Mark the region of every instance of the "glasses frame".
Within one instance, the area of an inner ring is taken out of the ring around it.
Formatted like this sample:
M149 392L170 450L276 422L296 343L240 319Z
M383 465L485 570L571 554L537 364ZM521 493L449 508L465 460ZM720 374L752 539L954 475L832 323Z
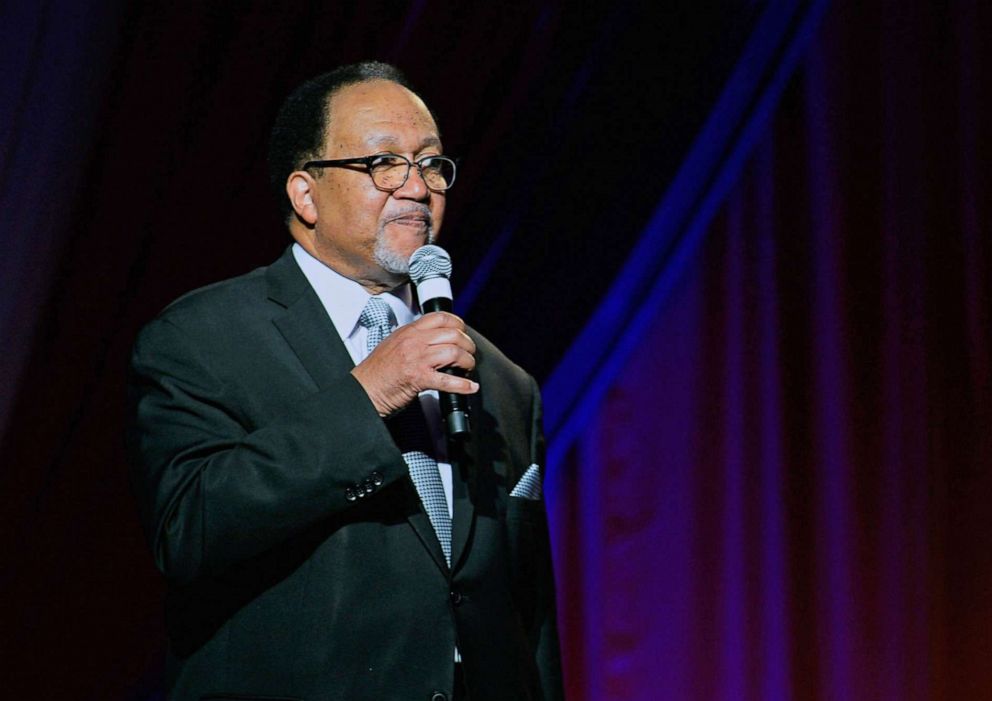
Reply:
M413 166L416 166L421 178L429 190L433 192L445 192L451 188L457 177L457 161L447 156L435 155L425 156L413 162L404 156L390 152L360 157L326 160L313 160L305 163L301 169L333 167L343 167L361 165L365 167L366 171L376 188L388 192L393 192L405 186ZM375 180L372 174L372 166L376 160L387 156L401 159L407 163L407 169L403 181L393 189L380 186ZM423 163L432 159L440 159L450 162L452 169L452 178L445 188L436 188L428 184L423 172Z

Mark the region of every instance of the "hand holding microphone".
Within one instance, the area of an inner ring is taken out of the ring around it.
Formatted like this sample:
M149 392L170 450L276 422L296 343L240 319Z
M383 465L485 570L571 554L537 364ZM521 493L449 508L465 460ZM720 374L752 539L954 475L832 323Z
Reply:
M464 376L475 367L475 344L465 332L464 321L451 313L452 297L449 279L451 271L450 256L438 246L426 245L416 250L410 260L410 277L416 287L424 317L397 329L380 343L370 355L352 370L353 375L363 387L381 416L388 416L404 408L424 390L438 390L442 417L449 438L464 438L470 430L467 403L463 395L475 393L480 386Z

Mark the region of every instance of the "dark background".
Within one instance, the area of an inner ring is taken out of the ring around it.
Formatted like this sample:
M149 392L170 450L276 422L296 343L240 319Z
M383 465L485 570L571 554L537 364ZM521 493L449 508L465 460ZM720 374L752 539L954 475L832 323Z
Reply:
M222 2L182 6L158 2L104 3L90 7L56 1L0 9L0 117L0 283L3 289L0 418L3 677L7 688L42 698L145 699L157 694L163 645L161 583L146 551L128 491L121 436L124 373L136 331L170 301L187 290L272 262L289 242L266 184L264 155L268 129L282 98L301 81L342 63L375 58L400 65L438 115L447 152L462 159L441 239L455 261L454 285L460 313L543 383L552 375L642 237L763 17L778 10L802 18L817 3L669 2L452 4L423 0L416 2L311 3ZM988 52L961 42L989 27L988 15L964 3L946 11L912 11L881 1L863 10L838 3L814 33L817 50L800 68L776 116L774 147L779 198L826 192L821 176L845 182L836 199L877 217L834 222L842 237L803 238L837 208L829 202L748 235L795 227L778 241L797 255L780 263L785 280L818 282L778 290L783 322L806 323L793 297L831 289L805 256L837 247L841 309L856 309L863 294L884 297L875 269L884 269L890 211L892 171L921 167L909 154L925 150L929 164L954 169L962 152L977 158L964 200L957 200L945 181L914 179L920 190L897 197L900 207L935 191L939 211L926 213L921 248L955 240L963 213L973 218L977 247L938 276L913 268L906 279L925 284L971 274L979 283L966 294L977 322L953 316L955 333L971 322L978 374L929 373L930 382L946 388L913 408L921 429L948 416L965 417L964 448L948 458L932 445L895 440L928 465L918 477L953 496L928 509L926 581L945 583L915 602L938 608L956 591L988 621L990 590L957 582L989 581L988 556L975 574L968 566L987 543L976 536L951 547L946 535L991 525L980 505L988 447L988 210L976 205L988 191L986 130L966 144L961 114L988 115ZM653 698L650 669L635 687L594 683L591 664L609 664L622 642L591 643L595 633L572 620L564 622L567 672L574 698ZM583 601L583 572L609 564L583 549L574 484L560 489L555 530L564 617ZM964 688L933 681L952 677L955 617L947 614L912 659L935 670L922 694ZM829 684L802 683L829 668L830 643L797 635L791 643L814 648L788 687L800 698L841 698ZM788 336L779 363L791 373L814 374L820 338ZM884 350L847 358L853 395L868 387ZM905 323L929 327L960 299L922 296L920 310ZM641 413L661 433L681 405L667 404L662 389L659 402ZM882 313L864 313L842 336L858 350ZM866 449L830 464L850 470L878 456L870 435ZM720 458L695 456L684 465L718 484L726 475L706 471ZM806 416L816 390L788 394L790 416ZM862 226L879 237L867 258L842 245L862 238ZM833 586L821 571L794 579L800 592ZM788 561L801 565L817 534L804 531ZM917 115L925 126L892 142L903 114ZM816 146L817 122L809 115L829 117L834 143ZM967 527L946 520L961 503L976 514ZM988 689L988 672L972 664L969 689ZM792 436L818 433L812 418L785 426ZM811 108L810 85L828 85L826 103ZM725 212L712 229L716 247L728 241ZM559 481L578 479L581 464L572 454ZM723 267L705 256L693 275L700 279ZM875 564L854 545L861 572L871 579ZM923 85L909 105L885 96ZM698 387L693 402L720 396L711 385ZM726 307L718 303L700 318L719 322ZM970 92L942 91L965 74ZM972 493L963 503L952 498L963 479ZM665 465L643 442L649 470ZM940 368L961 358L937 355L928 361ZM747 285L726 299L749 304ZM846 421L864 421L865 408L855 406ZM987 640L966 646L978 660ZM713 348L724 346L723 332L711 331ZM741 413L768 405L764 394ZM858 506L869 522L874 501ZM943 143L951 123L962 132Z

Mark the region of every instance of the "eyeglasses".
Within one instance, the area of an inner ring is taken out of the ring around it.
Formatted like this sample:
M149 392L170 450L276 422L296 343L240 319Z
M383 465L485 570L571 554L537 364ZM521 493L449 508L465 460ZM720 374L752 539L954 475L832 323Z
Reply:
M391 192L401 188L407 182L411 167L415 165L429 189L436 192L444 192L452 186L456 175L456 163L452 159L442 156L426 156L412 162L404 156L389 153L355 158L307 161L302 169L333 167L364 166L378 189Z

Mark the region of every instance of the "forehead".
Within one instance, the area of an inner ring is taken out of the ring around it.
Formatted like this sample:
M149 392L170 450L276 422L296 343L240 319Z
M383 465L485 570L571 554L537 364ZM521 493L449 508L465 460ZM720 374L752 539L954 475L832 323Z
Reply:
M328 105L330 117L325 135L327 148L338 151L361 146L367 147L398 148L415 152L429 146L441 146L437 127L426 106L417 95L400 85L389 81L378 80L346 86L332 95Z

